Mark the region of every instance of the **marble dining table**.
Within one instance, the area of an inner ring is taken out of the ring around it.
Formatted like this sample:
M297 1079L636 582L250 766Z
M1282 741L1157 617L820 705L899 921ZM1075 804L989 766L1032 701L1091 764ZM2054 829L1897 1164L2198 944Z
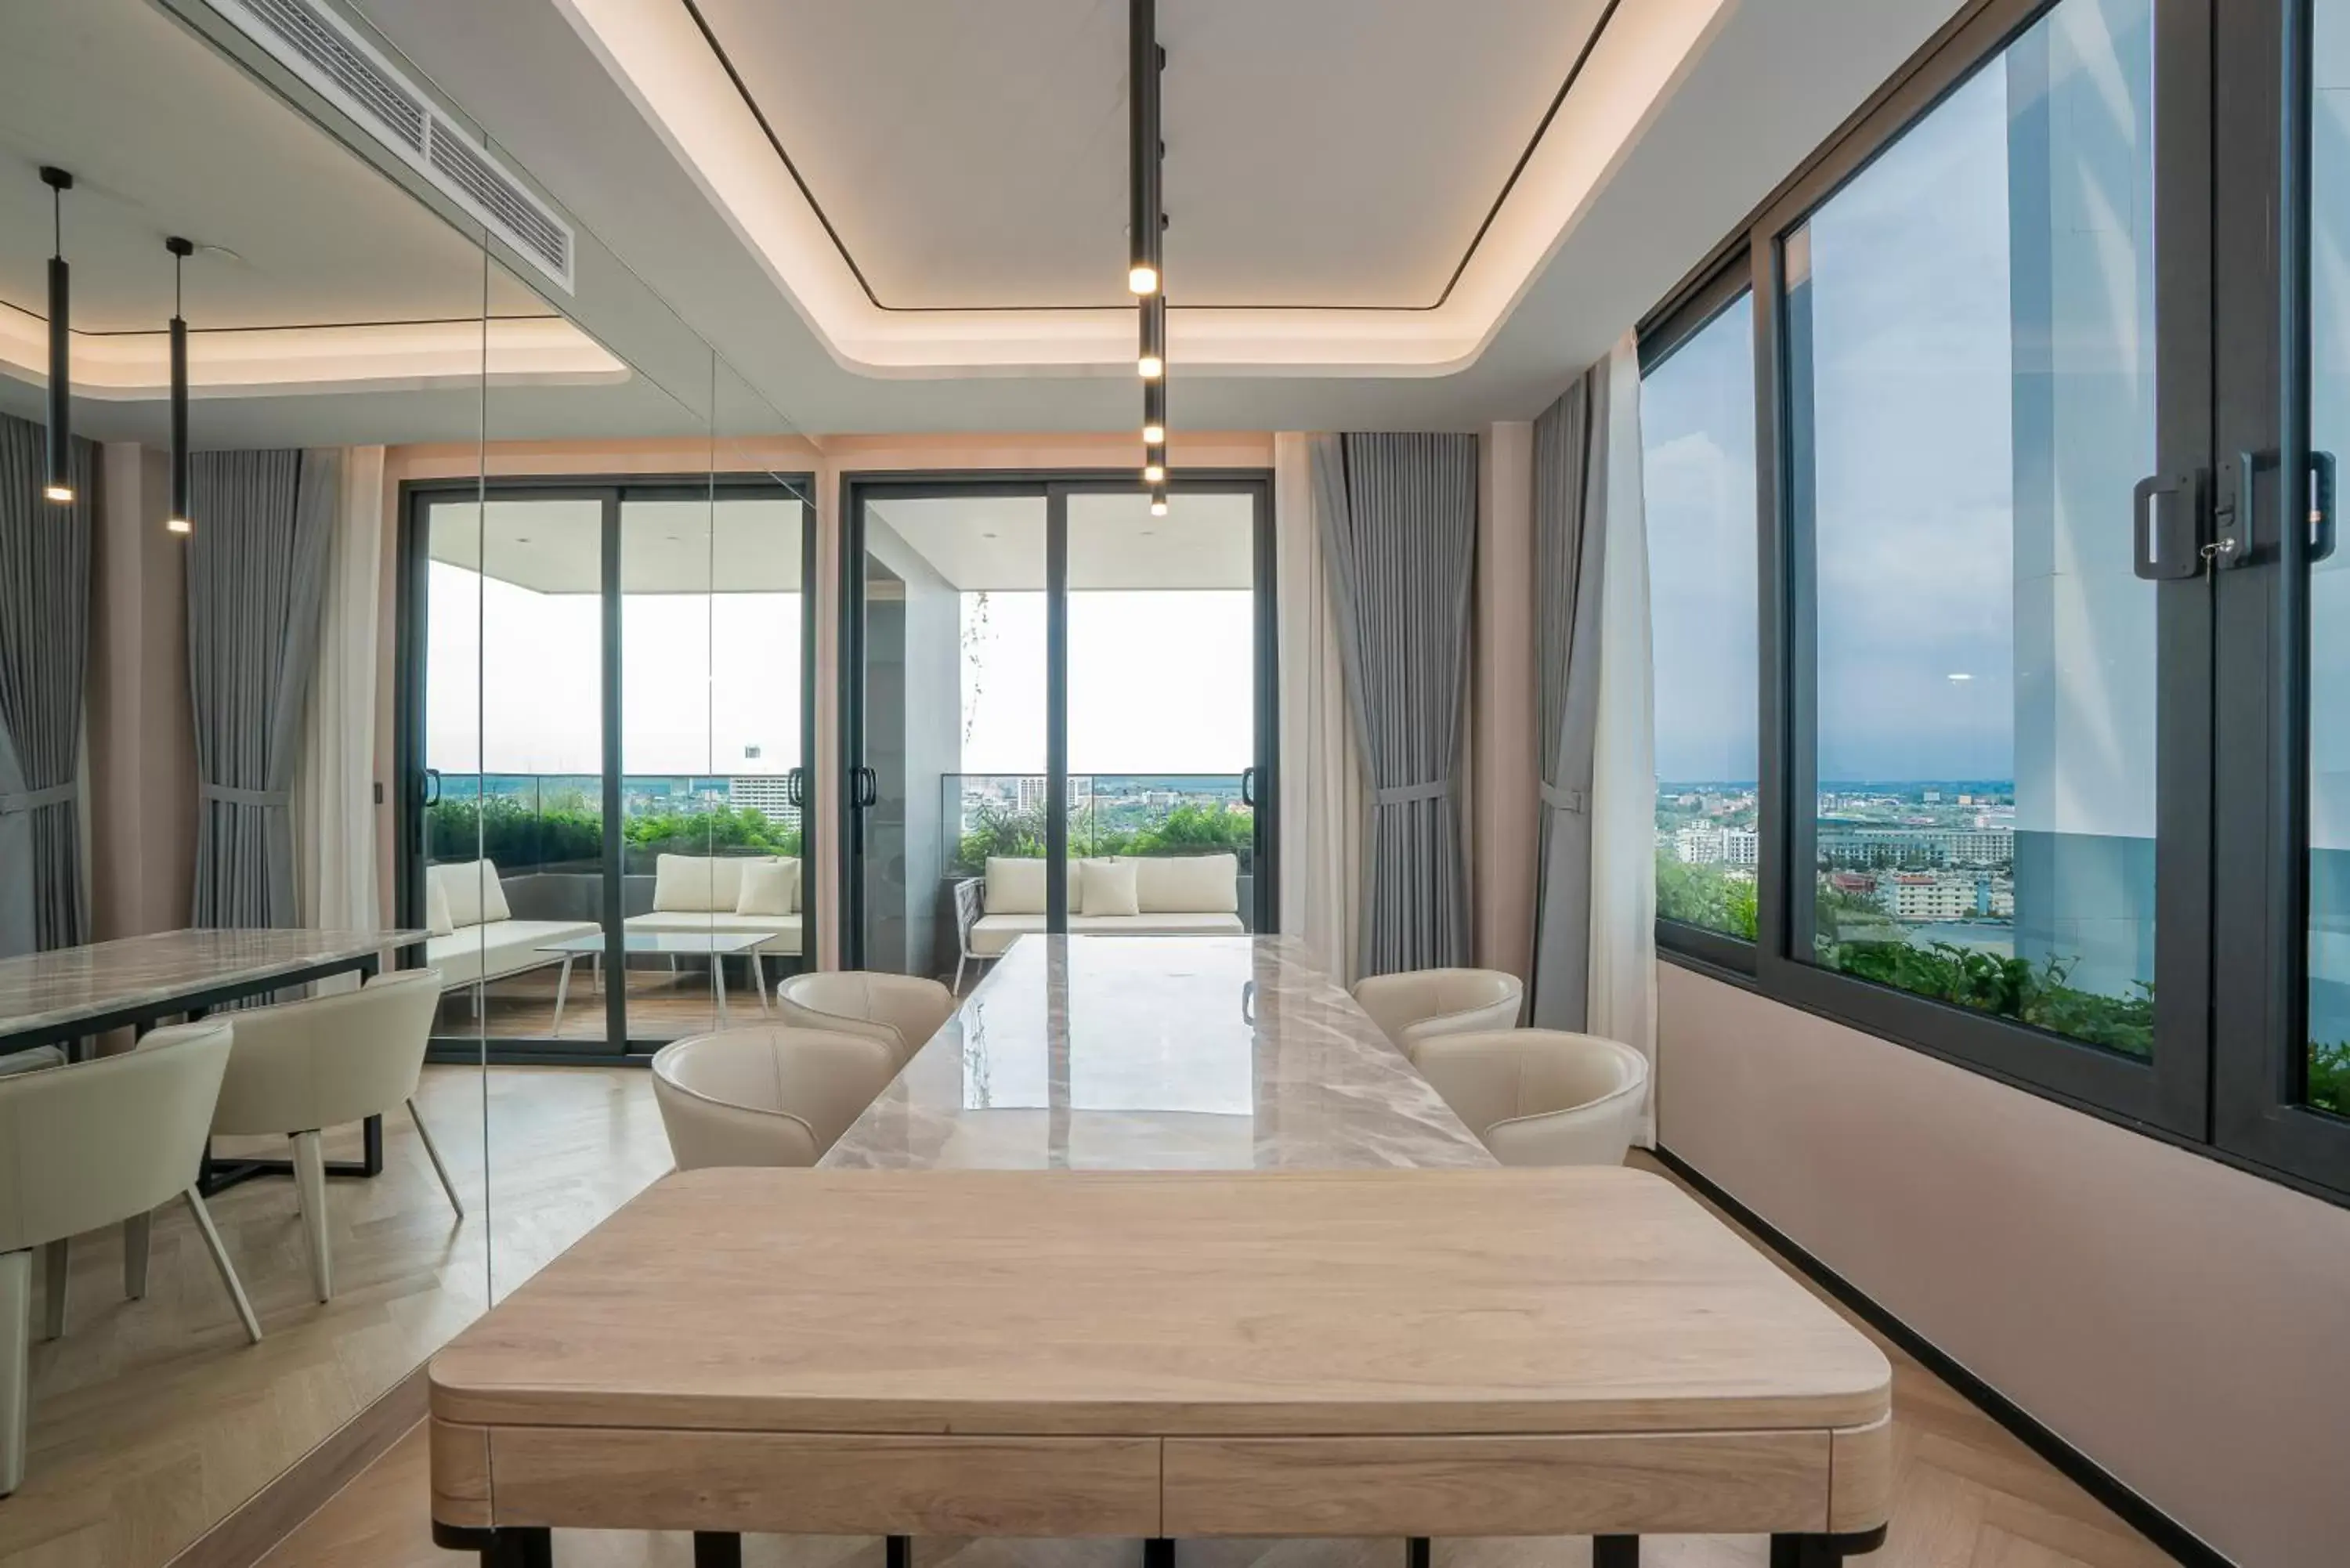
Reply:
M1283 936L1024 936L819 1163L829 1168L1159 1169L1490 1168L1496 1162L1404 1055L1295 939Z

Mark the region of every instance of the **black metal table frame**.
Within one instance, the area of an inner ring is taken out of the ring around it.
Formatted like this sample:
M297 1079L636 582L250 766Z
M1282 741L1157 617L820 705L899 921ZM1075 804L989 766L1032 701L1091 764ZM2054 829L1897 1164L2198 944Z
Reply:
M380 971L380 952L373 950L209 986L165 998L0 1033L0 1055L47 1044L67 1044L69 1055L79 1056L78 1043L127 1025L142 1033L164 1019L181 1015L194 1021L224 1003L350 972L370 979ZM209 1138L197 1188L206 1197L261 1176L291 1176L293 1164L289 1158L218 1159L211 1153ZM329 1177L371 1179L383 1171L382 1121L380 1115L365 1118L361 1159L327 1161L326 1171Z

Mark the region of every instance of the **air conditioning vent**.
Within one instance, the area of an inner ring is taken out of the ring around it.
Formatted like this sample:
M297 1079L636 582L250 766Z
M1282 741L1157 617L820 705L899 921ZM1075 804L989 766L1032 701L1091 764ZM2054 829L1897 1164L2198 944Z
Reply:
M534 264L548 279L567 294L572 288L573 230L530 192L524 183L439 110L340 16L309 0L207 0L216 11Z
M570 270L570 231L550 216L489 159L449 130L437 117L432 123L429 154L432 166L457 185L505 230L508 236L522 249L567 279Z
M280 42L342 88L345 95L367 110L403 145L420 153L425 147L427 112L424 104L389 72L347 43L332 27L295 0L239 0L240 4Z

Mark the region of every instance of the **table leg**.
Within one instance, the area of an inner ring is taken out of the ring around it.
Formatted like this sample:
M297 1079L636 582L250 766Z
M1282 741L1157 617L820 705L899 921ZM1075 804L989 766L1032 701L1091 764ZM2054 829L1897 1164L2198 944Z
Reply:
M1847 1557L1873 1552L1882 1547L1887 1537L1887 1528L1881 1525L1870 1531L1840 1534L1814 1533L1773 1534L1771 1538L1770 1553L1771 1568L1837 1568Z
M1409 1537L1405 1540L1407 1568L1430 1568L1432 1551L1432 1541L1426 1537Z
M749 977L759 997L763 1014L772 1013L772 1007L764 976L764 962L760 949L753 948L748 954L748 968Z
M1143 1568L1175 1568L1175 1541L1170 1538L1149 1538L1144 1541Z
M694 1532L693 1536L693 1568L743 1568L742 1540L738 1532Z
M912 1568L912 1537L901 1535L892 1535L885 1538L885 1568Z
M716 1003L716 1015L719 1027L723 1029L729 1026L726 987L724 979L723 956L713 951L710 962Z
M1640 1558L1639 1538L1636 1535L1607 1534L1593 1537L1592 1568L1638 1568Z
M567 1002L574 959L572 954L567 952L562 956L550 1035L559 1038L562 1020Z

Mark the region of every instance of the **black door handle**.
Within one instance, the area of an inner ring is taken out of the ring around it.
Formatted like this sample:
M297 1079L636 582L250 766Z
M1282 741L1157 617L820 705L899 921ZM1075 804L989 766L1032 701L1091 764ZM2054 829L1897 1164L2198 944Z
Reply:
M877 805L879 797L878 775L871 767L860 766L851 770L850 805L853 808L862 810Z
M2324 560L2334 553L2336 535L2336 463L2333 453L2314 450L2310 454L2311 467L2309 493L2309 536L2308 559L2313 563Z
M420 787L420 805L427 808L440 804L442 797L442 775L440 770L429 767L423 769Z
M806 769L795 767L788 771L785 783L786 803L795 809L804 809L806 805Z
M1243 804L1253 808L1258 804L1253 792L1257 771L1253 764L1243 769L1240 783L1240 792Z

